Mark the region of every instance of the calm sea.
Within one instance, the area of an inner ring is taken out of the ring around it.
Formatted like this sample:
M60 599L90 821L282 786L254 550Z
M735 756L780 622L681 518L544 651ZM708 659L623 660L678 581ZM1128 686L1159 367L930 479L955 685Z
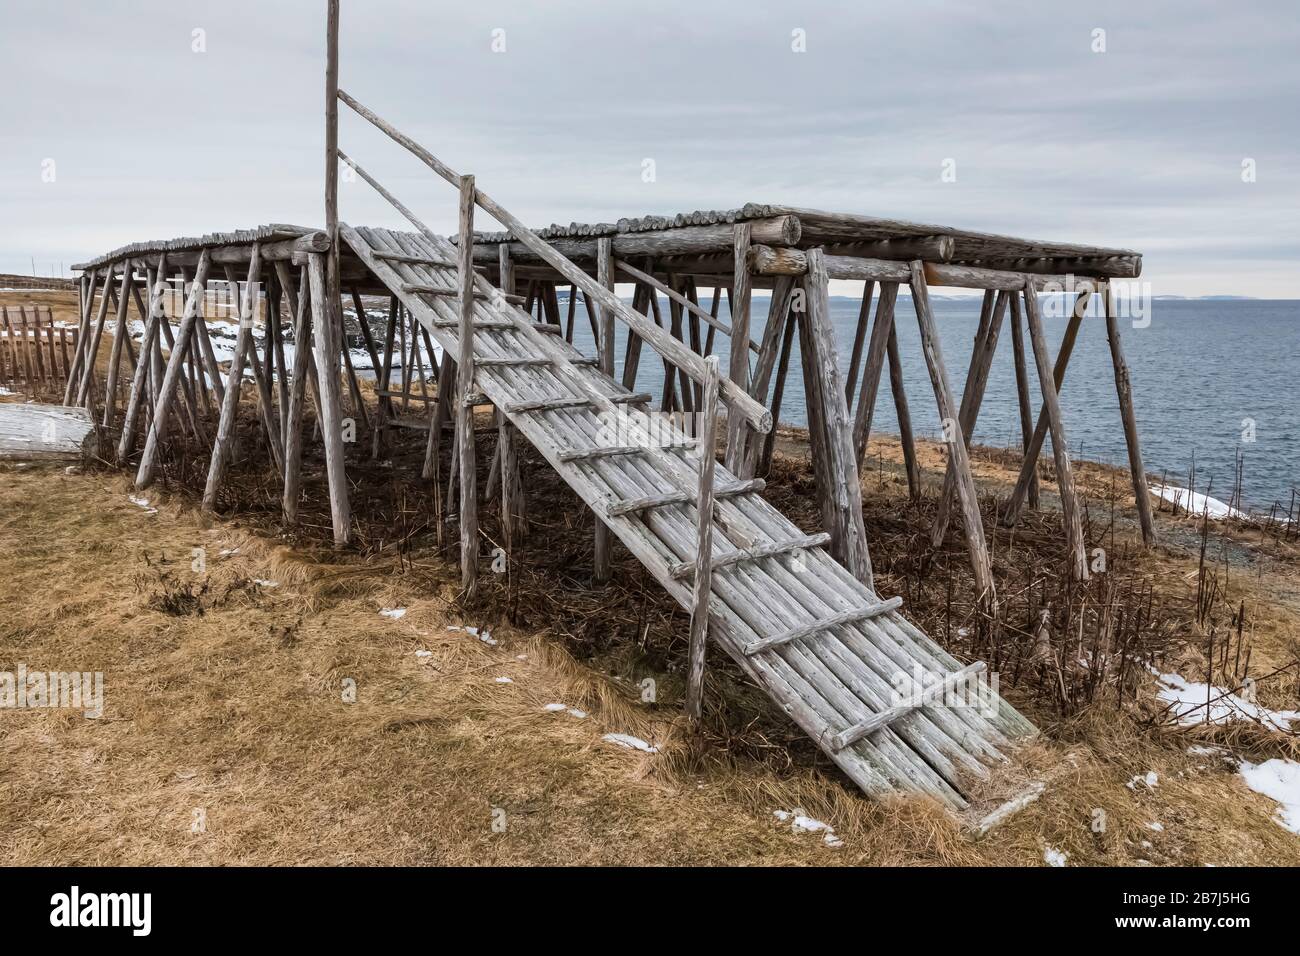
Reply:
M1135 329L1129 319L1120 320L1123 341L1130 368L1146 470L1157 478L1167 470L1169 483L1183 486L1194 455L1197 490L1225 499L1231 494L1236 452L1244 454L1244 504L1265 512L1277 501L1285 509L1300 478L1300 300L1156 300L1149 304L1150 326ZM1103 318L1090 314L1084 321L1065 380L1062 398L1068 440L1075 456L1127 466L1127 460ZM1018 446L1020 441L1010 334L1005 324L973 440L985 445ZM919 436L939 437L939 420L910 299L900 295L896 314L905 385L914 428ZM953 388L960 396L978 323L979 299L932 299ZM850 355L859 306L857 299L832 297L842 373ZM807 424L796 338L782 421ZM887 381L881 381L873 427L896 433L897 424ZM662 365L642 358L637 388L658 394L662 384ZM1062 311L1043 319L1053 358L1067 323ZM578 305L575 344L590 355L593 341L582 305ZM761 330L769 300L754 296L754 325ZM620 324L616 357L620 377L625 328ZM1031 358L1030 364L1036 415L1038 388ZM726 340L719 335L719 351L726 369Z

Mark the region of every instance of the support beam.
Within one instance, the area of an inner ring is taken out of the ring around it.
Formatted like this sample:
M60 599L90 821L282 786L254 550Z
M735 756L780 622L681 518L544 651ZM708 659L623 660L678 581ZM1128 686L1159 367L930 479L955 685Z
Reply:
M301 464L303 445L302 428L307 387L310 376L309 362L311 351L313 310L309 307L310 289L309 267L304 266L300 273L299 290L295 296L292 278L287 269L281 275L281 283L295 312L294 341L294 354L286 419L282 506L284 521L288 526L296 523L301 482Z
M218 426L217 436L213 448L201 508L209 513L215 513L218 493L231 456L237 420L244 365L250 359L255 366L257 362L256 350L252 347L254 317L257 308L261 271L260 254L256 246L250 264L244 291L239 307L239 317L234 354L231 360ZM238 288L231 271L227 277L233 288Z
M1029 485L1036 472L1037 461L1049 429L1047 410L1044 405L1040 411L1032 437L1025 453L1017 483L1004 509L1001 521L1006 528L1014 526L1028 491ZM1064 377L1086 310L1089 292L1084 290L1077 298L1060 345L1051 378L1058 396L1063 385Z
M611 578L611 532L599 516L594 515L593 561L593 582L598 585L606 584ZM599 370L612 379L614 371L615 317L613 310L602 306L599 310L599 335L596 342ZM600 238L597 243L597 278L602 287L613 293L615 279L612 243L609 238Z
M750 337L750 314L752 287L749 265L749 253L752 237L752 225L746 221L733 225L733 285L730 299L732 332L728 378L749 393L750 384L749 349ZM728 434L726 452L726 467L734 473L741 472L745 446L749 434L737 416L728 416Z
M1052 440L1058 490L1060 495L1072 577L1077 580L1086 580L1089 575L1084 542L1081 516L1076 496L1071 463L1059 404L1058 391L1054 384L1038 307L1037 294L1028 284L1024 293L1026 316L1043 398L1043 406ZM1080 297L1076 310L1080 316L1086 309L1086 293Z
M147 488L154 480L160 449L161 437L165 430L181 373L187 346L193 333L194 326L202 307L211 259L205 254L201 256L190 289L185 308L159 389L159 393L136 478L136 489Z
M957 488L966 534L966 540L974 575L977 598L980 603L991 608L996 606L996 594L975 485L972 477L967 449L942 352L938 334L928 296L928 289L922 263L918 260L910 264L912 296L920 330L922 348L930 375L940 417L949 441L949 454L957 473Z
M821 498L824 526L831 535L830 549L834 557L869 588L875 586L863 519L862 495L856 458L853 453L852 430L840 376L829 304L829 279L824 268L824 256L820 248L808 251L809 271L805 280L807 311L801 341L809 409L810 435L816 418L819 447L814 450L813 467L821 477Z
M314 354L320 402L320 427L325 453L335 547L344 547L351 540L351 512L345 465L340 396L340 361L339 332L327 300L329 285L326 274L328 263L327 254L316 253L309 258L310 300L314 330Z
M708 611L712 580L712 542L714 511L714 479L716 467L717 408L720 370L718 356L710 356L705 359L706 377L703 384L700 444L700 471L697 498L697 547L694 573L688 655L686 714L694 721L702 717L703 682L708 631Z
M474 309L473 230L475 195L475 179L471 174L460 178L458 265L459 301L459 348L457 386L455 409L460 486L459 521L462 574L462 591L466 600L472 600L476 593L478 566L478 525L473 408L470 401L474 388Z
M1010 300L1014 366L1019 418L1022 436L1022 457L1027 458L1034 430L1024 343L1020 297L1013 295ZM1027 491L1027 499L1031 509L1037 510L1039 506L1039 485L1036 467L1029 472Z
M1124 429L1137 510L1139 515L1144 545L1149 548L1155 541L1155 533L1150 501L1150 495L1143 463L1133 402L1129 371L1123 351L1118 323L1113 306L1111 287L1108 281L1102 289L1102 298L1118 397Z
M985 295L985 303L981 316L981 328L974 342L959 414L963 436L969 449L985 390L1011 293L1003 292L994 293L990 290ZM956 481L955 472L949 459L931 533L931 545L937 548L942 544L948 527L952 499Z
M898 282L883 282L880 287L880 296L877 303L875 319L871 334L853 428L854 454L860 470L863 466L881 377L884 369L888 345L894 333L894 321Z

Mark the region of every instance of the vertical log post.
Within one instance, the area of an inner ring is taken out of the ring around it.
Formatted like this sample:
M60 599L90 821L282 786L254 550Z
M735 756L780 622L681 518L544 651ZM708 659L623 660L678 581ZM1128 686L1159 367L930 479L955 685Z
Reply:
M853 435L855 459L860 470L864 462L879 386L885 363L888 344L894 332L894 318L898 284L894 282L883 282L881 286L874 324L872 328L854 421Z
M94 377L95 363L110 300L110 288L113 272L112 265L105 267L105 280L101 295L99 308L95 320L93 332L88 331L80 384L76 394L75 406L80 407L87 407L91 385Z
M479 551L477 511L476 466L474 434L474 410L470 400L474 389L474 310L473 225L475 205L475 178L465 174L460 181L458 261L459 309L459 355L455 411L460 484L459 518L462 572L462 591L467 601L476 595Z
M718 357L710 355L705 360L706 377L703 386L701 409L701 424L698 449L700 472L697 500L697 546L693 585L687 675L686 714L694 721L702 717L703 681L708 630L708 611L711 588L712 544L718 403L720 365Z
M84 359L83 353L88 339L87 333L90 323L90 316L94 306L94 296L98 273L97 269L92 269L88 277L86 294L82 301L72 366L68 373L63 402L64 407L71 404L78 384L78 379ZM107 274L111 270L105 269L105 295L107 290L107 282L111 280L111 276ZM16 363L16 352L13 357Z
M874 280L866 280L864 286L851 354L847 372L845 389L846 401L849 411L853 412L854 393L865 341L875 284Z
M1113 307L1111 285L1108 280L1102 288L1102 295L1108 337L1126 442L1137 509L1139 515L1144 545L1149 548L1156 541L1148 485L1143 463L1133 402L1129 371L1123 351L1117 317Z
M862 494L843 384L840 375L829 303L829 282L823 249L818 248L807 251L808 272L806 279L806 322L801 324L801 349L806 380L811 435L813 419L818 420L816 433L820 446L814 450L813 467L819 475L824 526L831 535L830 551L855 577L871 588L874 582L862 511Z
M289 525L296 523L301 482L301 464L303 444L302 426L308 381L311 377L309 368L310 348L312 337L312 311L308 306L310 295L308 267L304 266L299 277L298 293L294 294L292 278L287 269L279 277L295 313L294 338L294 353L286 419L282 506L284 522Z
M166 272L166 252L161 255L158 269L148 268L146 272L149 284L149 306L141 342L140 359L136 366L117 452L119 461L128 458L134 446L139 410L142 404L147 404L147 376L154 342L159 333L159 318L162 308L161 298L165 287L158 277Z
M977 335L973 348L959 414L963 437L969 450L1001 329L1010 296L1006 291L998 292L994 301L992 291L986 293L986 303L990 303L989 308L982 310L987 317L983 324L982 334ZM937 548L942 544L947 530L956 476L949 459L931 533L931 545Z
M909 490L909 498L913 501L919 501L922 493L921 474L914 439L908 402L903 382L901 357L897 339L896 328L891 327L887 349L890 372L891 391L895 407Z
M332 526L335 546L340 548L349 544L351 529L351 516L345 464L340 397L340 330L328 300L330 282L326 274L331 261L326 253L314 253L309 256L309 276L310 300L314 330L314 358L317 375L321 435L324 444L331 509ZM338 300L336 295L333 300L337 308Z
M598 585L606 584L611 578L611 536L608 528L598 515L593 512L594 520L593 559L593 582ZM596 341L599 370L612 378L614 370L614 310L602 306L598 308L599 334ZM602 237L597 240L597 281L612 292L614 288L614 275L612 238Z
M940 417L949 441L949 454L957 473L957 488L966 534L967 545L974 574L979 602L991 608L996 606L996 593L977 496L961 426L928 296L928 290L921 261L916 259L910 265L912 296L920 330L921 343L935 394Z
M1037 294L1031 282L1027 282L1024 293L1026 316L1043 398L1043 407L1051 435L1065 530L1070 554L1071 574L1077 580L1086 580L1089 575L1084 543L1081 517L1076 496L1068 448L1060 410L1058 392L1053 383L1053 376L1039 313ZM1086 307L1086 298L1081 296L1080 301Z
M192 335L195 322L201 308L210 264L210 250L204 249L201 254L187 300L185 310L159 388L159 394L136 478L136 489L143 489L153 482L162 438L180 378L186 349Z
M1025 353L1020 297L1013 295L1010 300L1011 316L1011 326L1019 417L1022 436L1022 453L1026 458L1031 444L1034 426ZM1039 505L1039 485L1036 467L1030 472L1027 490L1029 507L1037 511Z
M115 317L114 338L110 358L104 398L104 411L102 424L105 429L112 429L116 403L118 379L124 342L127 337L127 312L130 302L131 286L134 281L132 260L125 260Z
M249 358L255 366L258 360L256 350L253 345L253 325L257 302L257 289L260 281L261 259L260 245L254 244L243 296L239 304L238 326L233 356L231 361L202 503L202 510L211 514L216 508L217 496L231 453L237 420L244 365ZM227 278L232 287L238 288L230 271Z
M741 388L748 391L750 383L749 368L750 312L752 285L748 264L752 227L748 222L739 222L733 226L733 287L729 302L731 309L731 333L728 377ZM739 473L748 430L739 415L729 415L725 465L734 473Z
M1026 451L1017 483L1005 507L1002 518L1002 525L1009 527L1014 525L1025 498L1031 478L1035 472L1038 458L1049 429L1047 410L1044 406L1040 412L1032 438ZM1087 305L1091 290L1084 289L1077 298L1058 352L1051 379L1058 395L1063 385L1064 377Z

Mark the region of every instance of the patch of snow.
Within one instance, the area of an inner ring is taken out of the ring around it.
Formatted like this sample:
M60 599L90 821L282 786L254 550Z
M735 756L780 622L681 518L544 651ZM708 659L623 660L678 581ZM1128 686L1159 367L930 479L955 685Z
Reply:
M236 547L237 548L220 549L218 557L228 557L236 555L240 553L240 548Z
M492 638L490 630L485 628L481 630L478 627L450 625L447 629L451 631L462 631L476 637L482 642L490 646L495 646L499 643Z
M270 588L274 588L279 586L279 582L266 579L254 578L253 583L259 587Z
M1142 783L1149 789L1154 790L1158 783L1158 774L1154 771L1149 771L1144 775L1140 774L1133 777L1126 785L1129 789L1136 791L1138 783Z
M608 742L613 743L625 748L638 750L650 754L659 753L658 747L650 744L639 738L631 735L618 733L608 733L602 739Z
M549 712L559 712L564 711L568 708L565 704L557 702L545 704L542 710Z
M1196 492L1190 492L1186 489L1174 486L1156 486L1150 489L1152 494L1176 506L1197 516L1208 514L1209 518L1217 520L1228 518L1249 519L1248 515L1215 498Z
M12 396L16 394L15 392L11 391L4 387L0 385L0 396Z
M396 620L400 619L406 614L407 609L403 607L399 608L382 609L379 611L380 615Z
M142 509L148 514L157 514L157 508L151 506L147 498L140 496L132 495L128 495L128 500Z
M793 833L822 833L824 842L827 846L838 848L844 845L842 840L834 833L833 829L829 824L811 817L801 808L795 808L791 811L776 810L773 815L781 822L790 821Z
M433 656L433 652L429 650L425 649L418 650L414 652L417 658L429 658Z
M576 708L568 708L567 713L571 716L577 719L584 719L588 716L586 712Z
M1157 832L1164 832L1165 827L1160 821L1152 821L1145 824L1146 827L1151 830Z
M1273 758L1257 765L1243 760L1238 770L1249 788L1278 802L1280 806L1274 819L1279 825L1296 834L1300 834L1300 762L1281 758Z
M1068 854L1056 848L1049 846L1045 846L1044 851L1044 861L1048 866L1055 867L1065 867L1067 864Z
M526 654L520 654L516 656L516 660L522 661L526 661L528 659Z
M556 713L561 712L566 712L571 716L577 719L583 719L588 716L586 712L579 709L570 707L564 703L554 702L543 706L544 711Z
M513 682L512 678L505 676L499 676L493 679L497 684L512 684Z
M1300 711L1271 711L1224 689L1197 682L1190 682L1175 674L1163 674L1151 669L1161 686L1156 698L1170 705L1170 711L1182 726L1190 726L1207 722L1207 703L1208 699L1208 723L1223 724L1238 720L1253 720L1277 730L1290 731L1291 721L1300 721Z

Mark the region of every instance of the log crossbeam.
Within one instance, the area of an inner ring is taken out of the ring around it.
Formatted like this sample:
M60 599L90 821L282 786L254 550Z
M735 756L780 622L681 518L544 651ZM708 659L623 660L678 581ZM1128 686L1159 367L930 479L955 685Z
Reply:
M942 703L942 699L952 690L986 670L987 665L983 662L977 662L950 674L941 680L923 688L909 701L872 715L834 735L828 741L829 748L837 752L843 750L859 740L888 726L895 721L924 706Z
M822 532L737 550L721 556L712 562L711 568L715 571L731 567L737 564L752 562L766 558L785 555L810 548L826 546L832 538L829 533ZM674 579L679 580L691 577L694 572L696 561L680 561L671 567L670 574Z
M797 639L807 637L840 626L859 623L898 609L902 604L902 597L895 597L885 601L838 613L746 644L743 648L745 655L752 656L789 643Z

